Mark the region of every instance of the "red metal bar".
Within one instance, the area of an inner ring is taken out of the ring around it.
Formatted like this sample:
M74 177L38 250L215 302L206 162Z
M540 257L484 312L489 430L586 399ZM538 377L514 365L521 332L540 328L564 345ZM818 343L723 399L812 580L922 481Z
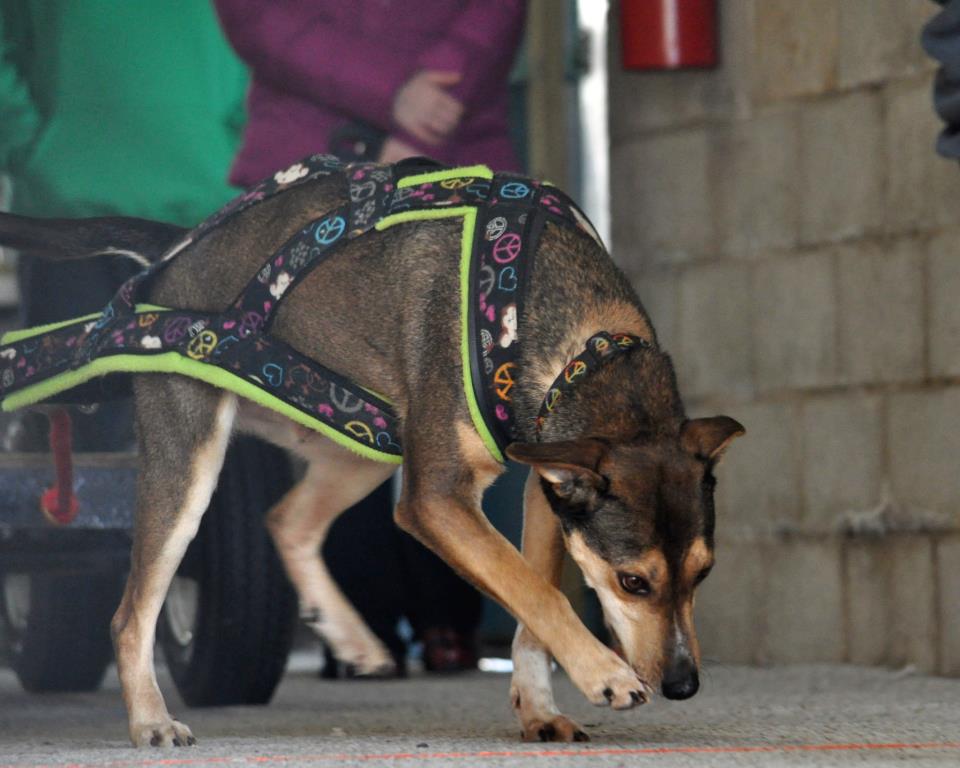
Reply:
M55 485L42 494L40 502L41 510L50 521L58 525L67 525L75 519L79 510L79 503L73 492L72 441L72 421L66 408L57 408L48 414L50 424L49 441L55 469Z

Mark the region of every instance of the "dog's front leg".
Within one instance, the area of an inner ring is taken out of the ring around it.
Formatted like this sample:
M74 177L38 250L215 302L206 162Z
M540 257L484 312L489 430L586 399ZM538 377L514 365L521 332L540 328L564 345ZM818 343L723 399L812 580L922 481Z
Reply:
M136 381L141 469L138 479L136 527L129 575L122 601L111 623L119 675L128 713L130 738L135 746L187 746L196 742L189 728L170 716L156 681L153 656L156 622L171 581L210 501L219 474L236 410L236 398L192 381L171 378L145 377Z
M647 686L625 662L596 639L580 621L564 595L545 578L533 570L517 549L495 530L480 510L480 487L465 489L460 481L453 481L448 494L438 495L436 482L422 482L419 478L435 477L433 467L411 467L404 477L404 492L395 514L398 524L423 542L476 586L496 599L546 645L574 682L592 703L622 709L631 708L648 700Z
M551 657L547 649L524 624L518 623L512 647L513 671L510 693L511 704L521 724L523 739L529 741L588 741L589 737L576 722L562 714L557 708L554 700L551 677ZM525 486L522 554L533 570L540 574L555 588L559 585L562 571L564 547L558 519L551 509L540 485L540 476L532 470Z

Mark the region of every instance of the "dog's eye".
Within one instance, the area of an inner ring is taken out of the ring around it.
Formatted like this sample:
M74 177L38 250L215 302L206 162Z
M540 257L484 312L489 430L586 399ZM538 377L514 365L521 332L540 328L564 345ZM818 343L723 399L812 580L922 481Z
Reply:
M710 566L701 570L697 575L694 582L694 586L700 585L707 577L712 570L712 566Z
M643 596L647 596L651 594L651 586L648 580L641 576L633 574L621 573L619 576L619 582L622 588L627 592L634 595Z

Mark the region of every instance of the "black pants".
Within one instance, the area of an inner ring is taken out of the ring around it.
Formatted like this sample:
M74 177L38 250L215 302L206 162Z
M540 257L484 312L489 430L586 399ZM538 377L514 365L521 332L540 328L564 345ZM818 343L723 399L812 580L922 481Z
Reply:
M450 627L468 636L477 630L482 612L482 597L474 588L459 577L439 558L395 525L392 518L391 484L387 482L342 515L331 528L323 549L324 558L336 582L373 631L396 657L406 652L395 630L399 619L405 615L417 635L431 627Z
M71 262L58 262L21 255L18 262L18 278L20 294L19 323L20 327L30 327L95 313L103 309L125 281L143 268L131 259L114 256L103 256ZM76 452L131 450L135 443L134 432L133 402L128 387L113 379L110 385L101 385L97 380L88 387L103 393L110 400L104 402L93 412L72 411L73 427L73 448Z

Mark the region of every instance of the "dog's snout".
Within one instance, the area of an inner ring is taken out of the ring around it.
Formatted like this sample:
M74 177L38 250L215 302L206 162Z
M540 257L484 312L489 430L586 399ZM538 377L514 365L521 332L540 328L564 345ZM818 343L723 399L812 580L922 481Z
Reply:
M669 667L662 680L661 687L663 695L668 699L677 700L687 699L696 694L699 688L699 677L697 668L693 660L688 657L680 660Z

